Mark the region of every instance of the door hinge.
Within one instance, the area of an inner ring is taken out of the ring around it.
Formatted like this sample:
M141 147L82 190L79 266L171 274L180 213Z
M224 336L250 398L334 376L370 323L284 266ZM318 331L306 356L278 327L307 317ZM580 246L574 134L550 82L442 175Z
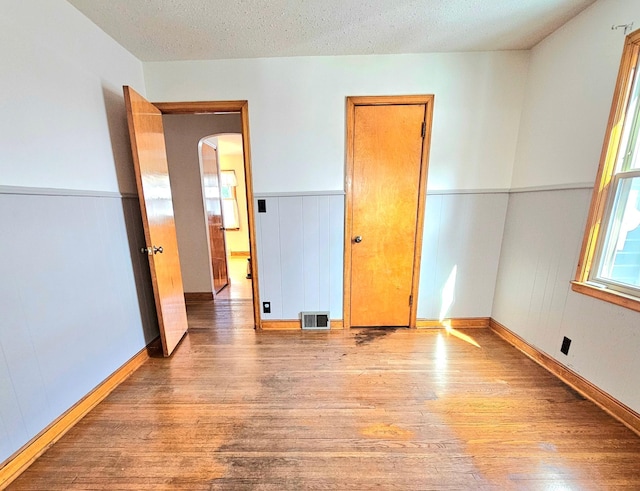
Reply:
M421 133L422 138L424 138L426 135L426 122L422 122L422 126Z
M409 306L412 306L413 302L413 295L410 295L409 298Z

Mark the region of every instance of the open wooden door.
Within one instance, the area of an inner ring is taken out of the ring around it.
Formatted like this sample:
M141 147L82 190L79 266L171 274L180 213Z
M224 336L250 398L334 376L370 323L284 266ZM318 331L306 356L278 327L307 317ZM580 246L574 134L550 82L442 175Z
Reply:
M352 327L383 326L415 327L416 307L414 300L417 292L421 250L429 136L433 98L429 96L348 98L347 209L345 244L345 321Z
M215 293L219 293L229 283L224 226L222 212L222 203L220 183L220 175L217 154L217 150L206 142L202 142L201 147L202 172L203 176L205 209L209 235L209 244L212 266L213 284Z
M185 334L188 326L179 258L172 200L161 111L129 87L125 85L124 92L136 179L146 242L144 250L148 255L163 351L165 356L169 356Z

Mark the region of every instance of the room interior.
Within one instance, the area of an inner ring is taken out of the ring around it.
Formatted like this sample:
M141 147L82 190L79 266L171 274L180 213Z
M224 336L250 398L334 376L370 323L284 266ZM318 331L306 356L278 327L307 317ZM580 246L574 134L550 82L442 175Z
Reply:
M561 2L553 21L536 11L501 29L495 18L472 36L457 30L456 45L443 34L430 49L383 40L389 51L349 46L346 26L306 42L277 38L272 52L222 51L214 57L195 50L164 59L152 45L143 57L143 42L109 27L123 15L117 10L102 12L101 27L88 17L97 15L86 1L10 0L3 7L0 34L2 109L0 116L0 217L4 232L0 245L0 462L0 488L12 480L65 431L138 368L162 367L163 358L149 358L147 348L159 335L148 261L139 251L144 239L121 86L129 85L151 101L248 101L253 197L279 213L255 214L256 263L260 300L271 303L260 319L275 326L298 321L301 311L327 310L335 321L344 318L345 102L348 96L431 94L435 96L417 302L418 327L475 327L463 333L513 359L497 341L496 332L638 433L640 406L639 312L572 290L608 121L627 25L640 26L640 4L610 0ZM201 263L181 264L187 292L211 292L210 277L202 273L203 244L177 220L181 256ZM389 10L363 20L363 39L371 37ZM199 177L170 167L172 189ZM333 35L352 51L325 52L321 49ZM207 134L238 132L234 121ZM411 12L415 2L404 2L396 14ZM628 433L626 444L637 449L637 435ZM573 340L567 355L561 352L564 337ZM184 341L184 353L197 352L187 337ZM453 296L444 315L443 303L446 290ZM212 312L201 306L194 323ZM248 27L237 34L243 41L252 37ZM322 352L322 344L313 336L308 342ZM525 362L513 362L534 379ZM92 393L92 406L77 406ZM385 425L382 437L398 430ZM207 337L198 326L194 337ZM332 332L327 347L339 339ZM228 12L242 18L234 5Z

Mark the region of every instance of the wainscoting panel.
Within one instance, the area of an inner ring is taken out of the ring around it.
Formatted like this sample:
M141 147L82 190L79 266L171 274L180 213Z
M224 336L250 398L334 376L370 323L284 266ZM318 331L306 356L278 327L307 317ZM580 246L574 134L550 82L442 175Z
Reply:
M591 193L591 189L567 189L550 191L514 193L510 195L492 317L536 349L576 373L589 382L635 411L640 413L640 328L640 313L572 291L570 283L576 270ZM561 354L560 349L564 335L572 340L568 355Z
M305 275L306 263L312 263L314 258L304 258L304 240L305 230L317 226L317 220L311 223L303 223L303 197L280 197L278 203L280 220L279 227L281 258L281 282L283 294L281 315L283 319L295 319L300 311L299 306L305 305Z
M590 194L590 190L566 190L517 193L512 194L510 198L495 299L493 317L534 346L548 352L557 342L565 304L570 288L570 282L575 273Z
M344 196L340 195L328 197L329 203L329 219L328 223L329 251L329 255L328 260L330 265L329 276L329 302L332 319L342 319L343 315L344 251L344 225L345 205Z
M298 196L270 196L265 198L255 197L266 200L266 213L256 213L260 291L261 302L271 302L271 314L262 314L263 320L280 319L297 319L302 310L330 310L332 318L342 318L343 233L344 223L344 195L308 195Z
M0 448L0 463L89 392L158 335L148 264L138 249L144 244L140 214L136 198L19 194L0 194L0 222L5 233L0 244L0 364L0 435L4 434Z
M257 233L257 244L258 254L260 299L262 303L269 302L271 306L271 313L262 313L262 319L282 319L282 295L280 233L279 199L275 197L263 198L266 203L266 213L256 213L255 217ZM257 203L254 209L258 210Z
M327 220L321 220L319 210L322 205L323 210L328 211L327 203L320 204L320 200L327 197L319 197L315 199L303 200L302 206L303 240L303 257L304 261L303 268L303 281L304 287L303 296L305 300L305 309L312 311L318 311L320 303L328 306L328 280L326 284L326 290L322 292L321 285L322 281L328 278L328 268L322 268L321 263L328 264L328 247L321 247L320 242L321 236L329 229ZM325 301L320 301L321 292ZM323 218L327 218L326 213Z
M418 319L438 319L442 316L458 318L491 316L494 289L497 275L501 244L508 199L507 193L444 194L440 193L427 195L417 315Z
M342 318L344 206L344 197L340 195L293 195L257 197L266 200L267 213L256 213L261 300L271 302L271 314L263 314L264 320L297 319L301 310L331 310L331 318ZM446 317L490 317L508 197L508 193L492 192L488 193L458 193L429 195L427 201L418 308L418 319L438 319L443 309L443 290L451 277L451 306L444 313Z

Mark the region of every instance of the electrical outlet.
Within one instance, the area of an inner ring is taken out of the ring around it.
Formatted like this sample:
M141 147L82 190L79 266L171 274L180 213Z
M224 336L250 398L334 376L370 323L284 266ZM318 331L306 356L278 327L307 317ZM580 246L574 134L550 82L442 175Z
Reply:
M570 349L571 339L570 339L565 336L563 339L562 345L561 347L561 351L563 354L568 355L569 349Z
M263 313L268 314L266 313L271 313L271 307L270 302L263 302Z

